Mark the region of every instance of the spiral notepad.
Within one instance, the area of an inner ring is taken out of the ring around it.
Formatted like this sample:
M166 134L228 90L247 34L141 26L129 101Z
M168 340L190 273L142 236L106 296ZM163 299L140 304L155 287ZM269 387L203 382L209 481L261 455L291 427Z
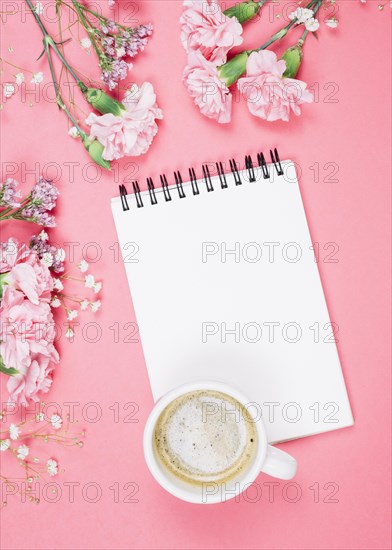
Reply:
M243 164L234 160L203 165L200 170L189 168L189 179L177 170L172 176L161 174L159 184L148 177L145 191L134 181L130 195L122 184L119 197L112 199L112 209L129 284L154 400L178 385L198 379L217 379L238 387L260 411L266 422L269 440L275 442L309 435L352 425L353 421L336 346L339 335L338 325L330 320L314 254L293 162L281 161L275 148L269 164L261 152L256 157L246 156Z

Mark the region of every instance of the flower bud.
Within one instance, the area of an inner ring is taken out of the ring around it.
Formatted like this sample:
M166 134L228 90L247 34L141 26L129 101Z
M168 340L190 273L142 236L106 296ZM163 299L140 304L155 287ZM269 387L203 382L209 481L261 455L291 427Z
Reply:
M227 9L223 12L226 16L231 17L236 17L241 24L248 21L256 16L262 6L258 3L252 0L248 0L248 1L237 3L232 7Z
M301 62L303 55L302 48L299 44L295 46L290 48L285 51L281 58L283 60L286 62L286 69L283 75L286 78L295 78L297 74L300 67Z
M234 83L244 74L246 70L246 66L249 55L246 51L237 55L229 61L222 65L218 67L218 75L221 80L229 87Z
M109 161L103 159L102 155L104 148L102 144L97 140L86 137L83 142L84 145L88 152L90 156L94 161L97 164L110 171L111 166Z
M125 108L122 104L111 97L101 90L93 88L89 88L86 93L85 96L88 102L98 111L103 114L111 113L117 116L121 116Z

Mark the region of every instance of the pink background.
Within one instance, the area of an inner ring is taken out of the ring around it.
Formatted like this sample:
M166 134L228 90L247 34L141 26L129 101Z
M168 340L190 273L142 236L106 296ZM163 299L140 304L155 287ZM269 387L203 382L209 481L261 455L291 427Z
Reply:
M388 4L380 13L375 2L363 4L356 0L338 1L340 26L336 31L321 25L318 41L310 35L300 76L311 85L318 82L319 102L304 107L302 116L287 123L266 123L251 116L243 102L234 105L233 122L227 126L219 126L199 115L180 80L185 58L179 39L178 19L182 9L180 1L138 1L137 19L155 24L155 33L145 53L137 58L132 76L137 82L152 81L165 116L155 141L146 157L125 160L93 183L94 169L85 169L88 158L80 144L67 136L67 120L42 98L31 108L20 95L7 102L2 116L5 127L2 149L2 176L15 175L26 191L40 171L57 178L61 193L53 239L60 243L75 242L75 262L89 243L98 243L103 256L92 267L97 278L104 280L103 307L98 316L83 316L74 343L60 339L61 365L57 368L53 388L45 401L54 401L66 412L65 402L77 402L75 410L88 436L83 450L51 447L50 454L60 460L66 471L58 480L63 496L55 504L44 500L38 506L11 499L1 518L1 549L126 549L205 548L390 549L389 520L390 381L388 341L390 332L388 268L390 197L389 184L389 68L390 16ZM117 240L108 200L118 192L118 182L138 178L143 189L148 175L159 181L159 174L218 159L243 158L244 153L268 152L269 146L278 146L282 158L292 158L302 167L300 182L313 240L321 244L335 242L339 245L338 263L319 263L332 320L339 324L339 351L356 421L355 427L280 445L299 460L296 488L279 481L271 503L268 496L268 476L260 476L257 481L263 492L258 502L249 502L254 496L212 507L195 506L174 499L155 483L148 471L142 456L142 428L153 404L140 343L126 343L125 323L136 321L122 263L114 262L113 245ZM40 32L21 2L9 2L17 12L5 25L1 55L18 66L43 71L47 83L50 77L44 58L34 63L42 49ZM266 8L261 21L248 25L246 34L249 45L262 44L281 23ZM89 75L93 69L89 56L76 45L67 45L69 56ZM8 224L3 237L13 234L26 239L35 228L27 224ZM103 334L95 344L82 337L87 323L98 321ZM137 423L125 422L128 402L138 403ZM326 162L338 165L335 184L327 180ZM137 502L123 502L132 489L129 482L138 484ZM88 422L97 410L85 405L96 401L103 416L96 422ZM103 494L97 503L89 502L95 495L91 483L99 483ZM74 502L69 502L66 482L76 482ZM121 17L131 15L131 4L123 2ZM113 404L119 403L120 421L114 422ZM114 340L113 323L119 323L119 343ZM65 163L77 162L73 179ZM333 502L324 502L335 486L338 490ZM314 164L320 166L320 182L314 179ZM113 484L119 483L119 502L115 502ZM315 483L319 484L320 500L315 499ZM15 71L5 67L5 81ZM296 491L302 491L297 502L292 502ZM279 3L275 14L288 5ZM280 48L292 45L290 37Z

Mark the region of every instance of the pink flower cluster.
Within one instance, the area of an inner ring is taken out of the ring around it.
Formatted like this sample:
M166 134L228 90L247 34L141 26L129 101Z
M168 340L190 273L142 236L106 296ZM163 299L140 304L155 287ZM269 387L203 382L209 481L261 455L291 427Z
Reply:
M181 29L181 38L185 49L188 53L188 62L183 75L184 83L195 103L204 115L220 123L227 123L231 121L232 97L229 87L235 78L226 84L223 74L229 50L242 42L242 26L235 17L227 17L221 10L215 0L185 0L183 13L180 19ZM277 59L275 52L264 49L247 54L246 68L244 62L243 71L247 74L237 81L238 89L246 101L250 112L254 115L267 121L283 120L288 122L291 111L296 115L301 115L300 104L313 102L313 97L306 84L299 80L283 77L286 67L286 61Z
M164 118L162 112L157 106L155 93L151 83L146 82L140 87L136 85L126 94L123 104L125 108L119 116L109 113L99 116L92 112L85 121L91 128L90 137L98 140L104 147L102 158L109 161L127 156L138 156L147 152L158 130L156 120Z
M180 18L181 32L181 39L184 47L188 54L188 62L184 72L184 83L195 103L204 115L221 123L227 123L231 121L232 98L228 88L218 76L217 68L226 62L228 53L230 49L242 43L242 26L235 17L227 17L222 11L216 0L187 0L183 2L184 10Z
M23 245L19 246L16 240L10 239L0 248L0 274L2 286L2 297L0 307L1 318L0 329L0 350L1 362L4 368L18 370L17 374L9 377L7 384L11 402L28 405L29 400L38 401L37 392L47 392L52 384L51 374L55 366L59 361L59 355L54 345L55 329L50 303L53 281L48 267L40 261L36 253Z

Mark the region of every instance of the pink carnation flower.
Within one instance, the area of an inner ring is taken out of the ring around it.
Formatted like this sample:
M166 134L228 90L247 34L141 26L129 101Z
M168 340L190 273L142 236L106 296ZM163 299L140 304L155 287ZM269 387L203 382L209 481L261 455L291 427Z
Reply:
M10 394L9 398L11 402L27 405L29 400L38 401L37 393L41 391L47 392L51 384L50 374L55 364L59 362L59 356L54 346L55 330L53 318L50 306L47 302L41 301L37 304L30 302L21 292L6 285L3 289L3 295L0 310L1 314L0 335L0 354L6 367L18 370L19 374L9 377L7 388Z
M299 80L288 78L282 78L286 68L285 60L278 60L276 54L269 50L262 50L251 53L247 62L247 76L238 80L238 88L247 100L249 111L254 115L268 121L274 121L279 120L288 121L292 110L296 116L301 114L300 104L311 103L314 95L307 89L307 84Z
M140 88L135 85L123 101L125 109L119 117L109 112L101 116L91 113L86 120L87 124L91 126L90 138L96 138L104 147L102 158L109 161L127 156L138 156L147 152L158 130L156 120L164 118L156 103L156 97L152 84L145 82Z
M209 118L216 120L220 123L228 123L231 119L232 97L229 89L223 81L219 79L216 65L210 61L206 60L200 52L190 52L188 56L188 62L183 75L184 83L195 103L203 114Z
M9 239L6 243L2 243L0 251L0 272L5 273L9 272L4 281L4 285L15 290L20 290L33 304L38 305L40 301L50 302L51 292L53 288L53 281L48 267L40 262L38 255L24 245L19 247L17 241L13 239Z
M184 47L187 52L198 51L207 59L219 65L226 62L227 52L233 47L241 44L243 40L242 35L243 30L242 26L235 17L227 17L222 11L216 0L185 0L183 4L185 9L180 18L181 30L181 39Z

